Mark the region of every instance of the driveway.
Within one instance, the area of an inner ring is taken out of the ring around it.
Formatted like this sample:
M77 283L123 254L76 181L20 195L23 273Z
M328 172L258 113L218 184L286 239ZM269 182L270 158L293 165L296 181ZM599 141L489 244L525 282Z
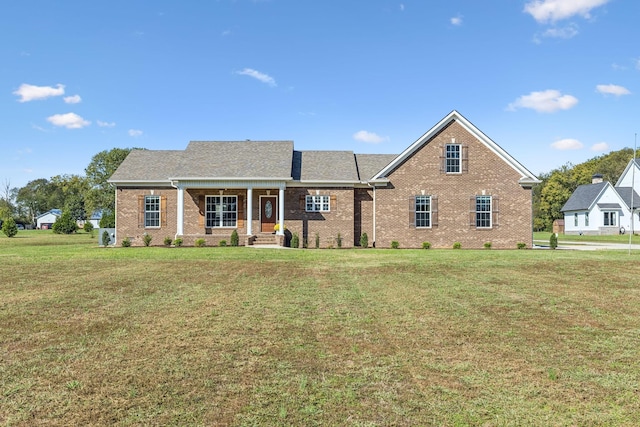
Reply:
M587 242L565 242L559 241L557 249L562 250L629 250L630 246L629 244L615 243ZM549 245L547 241L538 240L534 240L534 249L549 249ZM640 250L640 244L631 244L631 250Z

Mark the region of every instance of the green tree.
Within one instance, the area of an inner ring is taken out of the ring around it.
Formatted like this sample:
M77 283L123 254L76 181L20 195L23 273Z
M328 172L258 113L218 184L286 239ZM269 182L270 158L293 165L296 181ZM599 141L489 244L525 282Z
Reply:
M85 200L87 211L92 212L99 210L114 212L115 208L115 194L113 185L107 182L107 181L132 150L132 148L114 148L112 149L103 151L93 156L91 161L85 170L87 180L89 189L86 193Z
M17 226L14 219L10 217L3 221L2 230L2 231L6 236L10 238L15 236L18 232Z
M87 217L85 206L85 196L89 189L89 185L86 178L78 175L59 175L51 178L51 184L56 186L56 188L62 193L62 210L66 209L70 211L72 217L76 220L85 220Z
M54 233L59 234L69 234L73 233L77 231L77 224L75 220L72 216L70 211L65 209L62 213L57 219L52 228Z

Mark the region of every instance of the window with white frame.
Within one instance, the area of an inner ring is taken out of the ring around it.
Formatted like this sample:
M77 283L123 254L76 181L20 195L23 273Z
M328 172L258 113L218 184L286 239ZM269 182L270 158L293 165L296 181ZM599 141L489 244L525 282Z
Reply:
M431 196L424 196L415 196L415 226L418 228L431 228L431 217L432 209Z
M589 212L585 212L585 226L589 227Z
M144 226L148 228L160 227L160 196L154 195L145 196L144 201Z
M445 149L445 173L461 173L461 144L446 144Z
M616 226L617 220L617 212L613 211L603 211L604 219L603 225L606 226Z
M574 213L574 226L577 227L578 225L578 213Z
M477 228L492 228L492 222L491 220L492 216L492 200L491 196L483 195L481 196L476 196L475 201L476 208L475 211L475 224Z
M306 195L306 212L330 212L330 195Z
M237 196L206 196L205 208L206 222L206 228L236 227L237 221Z

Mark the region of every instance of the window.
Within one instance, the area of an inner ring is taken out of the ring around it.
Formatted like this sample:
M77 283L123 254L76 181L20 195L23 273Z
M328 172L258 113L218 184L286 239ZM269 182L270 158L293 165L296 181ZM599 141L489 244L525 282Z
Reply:
M313 196L308 194L306 197L306 212L330 212L330 196L326 195L317 195Z
M431 196L415 196L415 226L418 228L427 228L431 227L431 209L432 211L431 202Z
M577 227L578 225L578 213L574 213L574 226Z
M492 200L491 196L486 196L475 196L475 226L478 228L491 228L492 224L492 205Z
M461 144L446 144L445 149L445 173L461 173Z
M589 212L585 212L585 226L588 227L589 225Z
M237 227L237 196L206 196L205 211L206 222L205 226L208 228Z
M144 201L144 226L149 228L156 227L160 227L160 196L145 196Z
M616 216L617 216L615 211L605 211L603 212L604 216L604 226L616 226Z

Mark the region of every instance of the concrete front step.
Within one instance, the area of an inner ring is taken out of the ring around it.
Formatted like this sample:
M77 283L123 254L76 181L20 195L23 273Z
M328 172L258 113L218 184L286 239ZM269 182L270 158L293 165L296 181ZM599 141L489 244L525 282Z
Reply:
M253 243L253 245L272 245L277 244L276 235L274 234L256 234Z

